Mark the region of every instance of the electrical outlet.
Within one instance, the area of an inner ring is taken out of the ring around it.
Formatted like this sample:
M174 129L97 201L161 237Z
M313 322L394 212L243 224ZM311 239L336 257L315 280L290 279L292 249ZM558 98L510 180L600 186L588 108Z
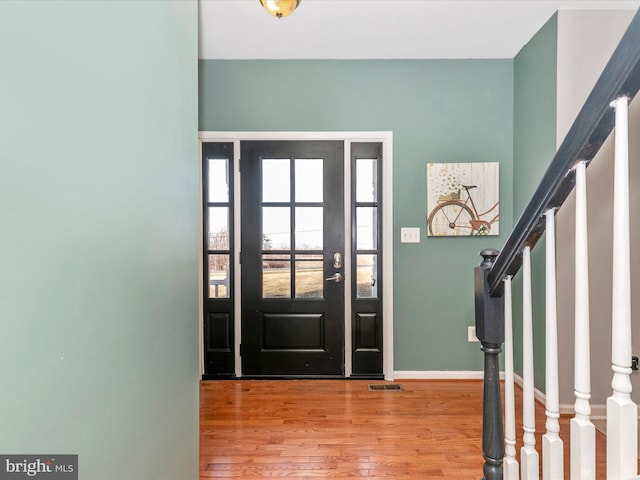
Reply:
M476 327L474 326L468 326L468 342L479 342L478 338L476 336Z

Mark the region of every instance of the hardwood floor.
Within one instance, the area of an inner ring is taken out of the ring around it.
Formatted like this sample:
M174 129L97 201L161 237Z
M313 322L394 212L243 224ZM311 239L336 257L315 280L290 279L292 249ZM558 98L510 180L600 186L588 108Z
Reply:
M481 432L482 428L482 381L401 381L404 391L368 391L368 384L381 382L357 380L246 380L230 381L206 381L201 383L200 416L200 478L239 478L243 479L288 477L302 479L333 478L362 478L383 480L478 479L482 476ZM604 478L604 435L597 431L598 478ZM537 445L541 450L540 436L544 433L544 408L536 405ZM565 443L565 468L568 478L568 417L561 418L561 434ZM522 427L517 423L518 451L521 447ZM516 388L517 398L522 393Z

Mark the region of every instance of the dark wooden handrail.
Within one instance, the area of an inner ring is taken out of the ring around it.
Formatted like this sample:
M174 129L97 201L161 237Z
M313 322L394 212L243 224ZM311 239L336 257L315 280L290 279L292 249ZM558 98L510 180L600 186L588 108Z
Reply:
M522 264L522 250L527 245L533 248L544 232L544 213L550 209L556 209L562 205L576 184L573 168L578 161L591 161L599 150L614 127L614 111L610 104L616 99L622 97L633 98L640 88L640 10L634 17L596 84L550 164L541 181L488 274L488 282L491 296L501 296L503 288L503 279L509 275L513 276L518 272Z
M614 100L622 97L633 98L640 88L640 10L636 14L549 166L537 188L500 253L490 249L481 251L483 262L474 270L476 331L485 357L484 374L483 429L482 449L484 459L483 480L501 480L503 476L503 463L504 446L498 358L504 341L503 279L507 276L514 276L522 265L522 252L525 246L534 247L545 230L545 212L561 206L575 186L574 166L580 161L591 162L613 129L615 112L611 105Z

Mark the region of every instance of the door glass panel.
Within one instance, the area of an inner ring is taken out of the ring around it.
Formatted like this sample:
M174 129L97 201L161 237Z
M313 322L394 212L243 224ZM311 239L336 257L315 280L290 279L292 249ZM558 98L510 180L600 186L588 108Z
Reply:
M229 273L228 269L229 265L229 254L209 254L208 258L209 298L229 298Z
M323 250L323 207L295 207L295 248L298 250Z
M377 202L377 159L356 159L356 202Z
M229 250L229 245L228 211L228 207L208 207L208 250Z
M266 254L262 256L262 285L263 297L268 298L290 298L291 294L291 261L288 255Z
M288 202L291 200L290 189L290 159L262 159L262 202Z
M356 248L359 250L373 250L377 249L377 207L356 207Z
M357 279L357 298L377 298L377 255L363 254L356 255Z
M281 250L287 250L291 248L290 207L263 207L262 211L263 215L262 223L263 227L263 250L268 250L272 249Z
M298 202L323 202L323 159L295 159L295 200Z
M296 255L295 260L295 298L323 298L323 255Z
M208 190L208 202L228 202L228 180L229 176L228 167L228 159L208 159L208 182L207 186Z

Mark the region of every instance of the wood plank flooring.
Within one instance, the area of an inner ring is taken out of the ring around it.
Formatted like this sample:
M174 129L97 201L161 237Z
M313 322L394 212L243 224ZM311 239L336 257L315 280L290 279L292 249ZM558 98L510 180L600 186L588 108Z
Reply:
M200 478L289 478L306 479L329 478L364 478L375 480L479 479L482 475L481 433L482 429L482 381L401 381L404 391L367 391L368 384L381 382L357 380L229 380L202 382L200 404ZM598 478L604 478L604 435L597 431ZM569 471L568 418L562 417L561 431L565 444L565 471ZM540 438L544 430L544 408L536 405L537 445L541 450ZM517 423L518 451L521 447L522 427ZM521 405L521 398L516 398L516 404ZM516 388L517 397L522 393Z

